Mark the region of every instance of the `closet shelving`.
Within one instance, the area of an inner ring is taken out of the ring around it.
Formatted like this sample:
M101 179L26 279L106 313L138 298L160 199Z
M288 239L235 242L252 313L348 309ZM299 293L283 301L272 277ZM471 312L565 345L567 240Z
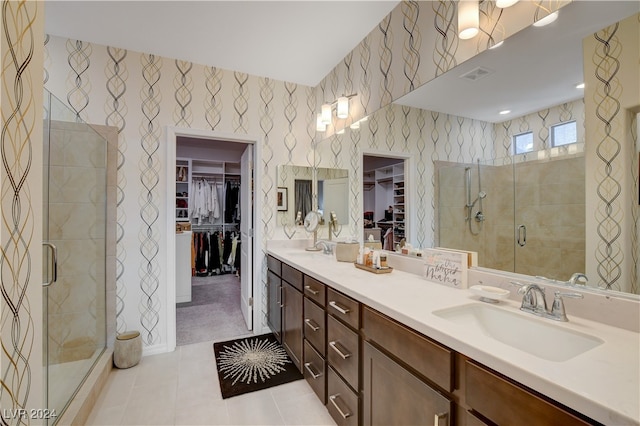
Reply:
M405 236L405 219L407 214L406 207L404 169L404 162L379 168L377 168L363 173L363 188L366 192L371 189L375 190L375 204L374 217L376 221L376 226L383 229L383 233L387 229L393 227L393 239L394 245L402 240ZM391 220L382 220L384 217L384 212L391 206L393 212Z
M239 163L235 163L211 160L193 159L189 159L191 166L191 176L190 185L192 185L200 179L205 181L211 185L215 185L220 209L220 213L218 218L211 218L211 220L204 220L198 221L191 218L192 225L194 230L219 230L217 231L235 230L237 223L233 221L225 220L225 210L231 206L226 206L225 187L228 181L235 185L240 185L241 171Z
M393 210L394 232L394 243L398 242L403 238L405 238L405 196L404 173L404 164L398 164L393 166Z
M184 158L176 158L176 209L175 214L176 222L189 222L189 215L188 211L191 177L191 160Z

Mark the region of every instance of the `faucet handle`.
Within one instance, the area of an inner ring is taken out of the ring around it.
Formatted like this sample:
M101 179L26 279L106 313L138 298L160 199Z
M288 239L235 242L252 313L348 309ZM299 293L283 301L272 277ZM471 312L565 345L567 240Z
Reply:
M568 293L557 291L553 294L555 295L553 303L551 312L549 316L552 319L559 321L568 321L566 314L564 303L562 298L565 297L574 298L578 298L582 299L584 296L579 293Z

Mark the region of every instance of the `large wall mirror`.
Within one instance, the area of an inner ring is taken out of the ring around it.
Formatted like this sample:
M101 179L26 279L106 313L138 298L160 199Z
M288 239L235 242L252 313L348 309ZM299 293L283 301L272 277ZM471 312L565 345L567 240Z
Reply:
M317 209L321 215L324 223L328 222L330 213L334 212L340 224L347 224L349 219L348 196L349 173L346 169L319 167L316 171L316 189L314 193L314 171L312 167L291 165L280 165L277 169L278 195L279 195L278 206L279 226L295 226L296 223L305 218L308 213L314 209L314 196L317 197Z
M564 7L555 24L544 28L527 28L508 38L502 47L481 53L382 109L370 114L357 130L347 128L345 134L332 136L318 144L322 164L339 164L350 171L352 194L350 205L355 236L364 231L364 184L363 153L370 151L400 153L411 159L405 180L412 185L404 190L411 201L412 232L406 239L416 247L446 246L478 251L480 266L567 281L573 273L590 271L594 261L584 249L590 231L585 230L587 197L595 191L594 182L585 171L585 146L591 141L585 131L585 93L575 85L584 81L582 40L601 29L638 13L638 2L603 2L574 2ZM610 290L637 293L637 284L626 282ZM552 127L562 123L574 123L574 130ZM518 141L518 152L514 151L515 135L526 135ZM639 259L640 253L629 253L628 258Z

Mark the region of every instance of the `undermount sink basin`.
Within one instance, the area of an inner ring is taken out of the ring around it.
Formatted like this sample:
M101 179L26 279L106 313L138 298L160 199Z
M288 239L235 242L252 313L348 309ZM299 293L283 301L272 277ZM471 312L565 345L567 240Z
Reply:
M437 316L463 326L468 330L480 333L512 347L546 360L559 362L568 360L602 344L604 341L596 337L559 326L550 320L532 316L528 317L526 313L514 312L499 307L483 304L474 303L435 311L432 313Z

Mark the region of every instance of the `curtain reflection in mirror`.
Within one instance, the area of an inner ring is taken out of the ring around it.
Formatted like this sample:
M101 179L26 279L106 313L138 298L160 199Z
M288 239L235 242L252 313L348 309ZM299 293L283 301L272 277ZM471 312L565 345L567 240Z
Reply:
M295 212L301 212L301 217L306 217L307 213L312 210L312 180L295 180Z

